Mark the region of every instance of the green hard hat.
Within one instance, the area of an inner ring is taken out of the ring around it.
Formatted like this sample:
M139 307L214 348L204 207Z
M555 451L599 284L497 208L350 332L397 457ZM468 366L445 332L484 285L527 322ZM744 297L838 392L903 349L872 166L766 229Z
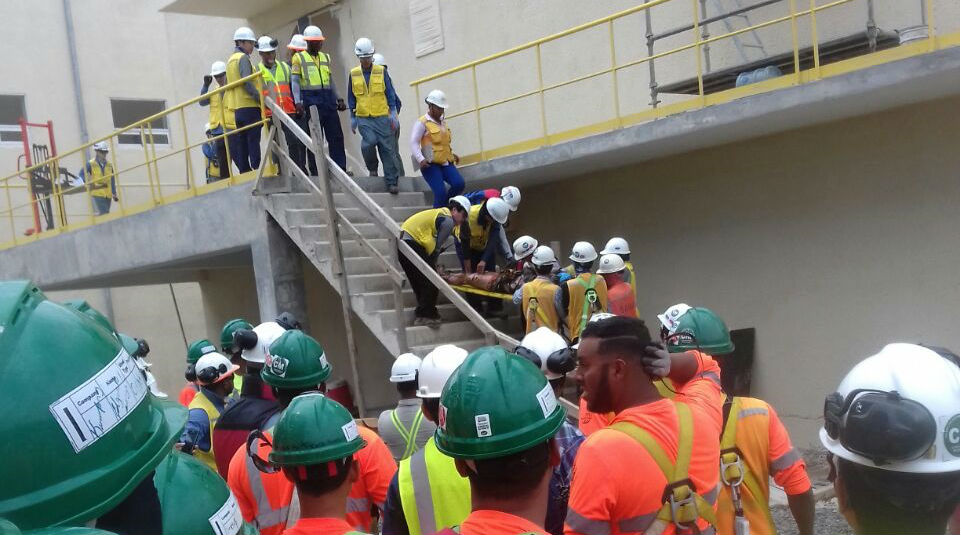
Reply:
M82 299L77 299L73 300L68 300L61 303L66 307L72 309L91 318L101 326L105 328L112 333L116 334L116 329L108 318L103 314L92 306L86 301Z
M116 535L115 533L95 528L78 526L58 526L56 527L48 527L27 531L21 535Z
M188 413L183 406L151 396L143 375L115 336L72 310L49 300L29 281L0 282L0 390L7 400L16 400L17 408L0 421L0 435L8 438L0 471L0 514L24 530L83 523L113 509L130 494L159 463L179 437ZM9 437L20 437L18 443Z
M3 518L0 518L0 535L21 535L21 532L17 526L11 522Z
M238 330L243 329L252 330L253 326L248 322L239 318L238 318L227 321L224 325L220 335L221 348L224 353L228 354L232 352L231 350L233 343L233 333Z
M359 434L356 423L349 412L341 405L318 392L311 392L295 397L284 412L274 428L272 450L268 457L271 464L282 466L311 465L347 458L366 446L366 442Z
M187 364L196 364L201 357L206 354L217 351L216 347L207 339L201 339L195 341L188 346L187 357Z
M709 309L701 307L695 307L690 309L677 319L677 327L668 335L667 346L670 353L679 353L694 350L700 351L709 355L724 355L734 351L734 345L730 337L730 333L725 323L719 316Z
M511 353L499 346L480 348L471 353L447 381L440 397L440 425L435 433L435 442L441 452L454 458L481 459L501 457L526 450L553 437L562 424L565 416L564 410L558 403L552 388L539 368L528 360Z
M163 535L233 535L249 531L251 526L245 524L237 501L224 480L200 461L192 456L174 450L157 467L154 480L161 506Z
M122 345L129 355L134 356L139 352L139 345L135 339L126 334L122 333L117 333L120 341Z
M299 330L288 330L270 345L261 375L264 382L274 387L286 389L309 388L315 387L326 380L330 375L331 369L321 345L313 338Z

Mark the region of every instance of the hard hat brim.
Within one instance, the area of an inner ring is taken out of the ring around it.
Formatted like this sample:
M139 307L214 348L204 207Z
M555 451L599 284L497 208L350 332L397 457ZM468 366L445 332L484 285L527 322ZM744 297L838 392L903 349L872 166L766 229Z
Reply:
M389 377L389 382L394 383L399 383L413 381L416 379L416 372L411 373L394 375Z
M304 37L305 41L309 42L314 41L325 41L325 37L320 36L322 37Z

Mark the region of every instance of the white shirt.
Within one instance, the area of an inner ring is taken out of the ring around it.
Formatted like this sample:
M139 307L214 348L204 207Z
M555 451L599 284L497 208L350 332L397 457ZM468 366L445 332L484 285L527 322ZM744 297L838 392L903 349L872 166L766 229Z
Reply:
M421 141L427 132L425 124L418 119L413 125L410 142L411 155L414 160L415 165L418 166L426 159L422 152ZM434 122L446 129L446 126L443 122L443 116L439 122L428 114L426 114L427 120ZM448 165L446 163L441 165Z

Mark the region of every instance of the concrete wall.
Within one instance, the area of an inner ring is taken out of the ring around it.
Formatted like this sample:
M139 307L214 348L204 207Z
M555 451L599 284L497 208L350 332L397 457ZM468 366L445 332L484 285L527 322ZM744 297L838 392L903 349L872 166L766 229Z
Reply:
M253 269L249 267L229 269L207 270L203 272L203 277L199 284L203 307L203 316L205 331L210 340L220 347L219 335L224 324L234 318L243 318L256 326L261 321L258 309L257 290L254 281Z
M524 206L510 222L515 232L529 233L543 241L559 239L565 254L575 240L589 240L599 247L613 234L629 239L637 272L638 302L643 318L654 330L657 314L676 302L707 306L721 314L731 328L755 327L757 333L753 393L775 404L798 444L815 444L824 395L832 391L851 365L893 341L923 342L959 350L959 235L958 101L951 98L703 150L524 190ZM555 217L561 205L578 216Z

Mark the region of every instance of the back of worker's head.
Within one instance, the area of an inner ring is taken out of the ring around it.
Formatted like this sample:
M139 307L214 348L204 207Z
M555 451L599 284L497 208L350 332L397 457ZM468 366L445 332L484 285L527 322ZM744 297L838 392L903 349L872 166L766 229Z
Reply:
M437 447L442 453L455 458L459 472L470 479L472 491L476 496L495 498L499 500L523 498L542 485L550 475L550 468L558 459L553 437L563 422L564 412L542 372L529 361L498 347L485 347L474 351L450 377L441 395L439 426L435 436Z
M641 358L645 353L645 348L653 343L646 324L642 320L634 318L621 316L611 316L597 321L592 321L587 324L580 336L581 344L587 339L598 339L600 353L607 355L637 356L637 365L641 364Z
M288 330L278 337L268 348L261 377L264 382L272 387L272 391L281 406L286 407L296 397L305 392L325 389L325 382L330 375L331 369L322 346L316 340L300 330Z
M418 381L417 397L422 399L422 410L427 418L433 422L437 423L439 418L439 402L444 386L452 374L464 361L468 355L467 351L454 345L446 344L437 347L425 356L418 369L417 381Z
M403 353L396 358L391 368L390 382L395 384L398 391L402 396L409 397L415 396L418 388L417 374L423 360L411 353Z
M819 437L836 467L834 483L842 511L857 532L865 533L944 533L947 520L958 504L959 450L959 371L955 359L920 345L898 343L887 345L878 353L860 362L845 376L837 390L826 397L824 407L824 424Z

